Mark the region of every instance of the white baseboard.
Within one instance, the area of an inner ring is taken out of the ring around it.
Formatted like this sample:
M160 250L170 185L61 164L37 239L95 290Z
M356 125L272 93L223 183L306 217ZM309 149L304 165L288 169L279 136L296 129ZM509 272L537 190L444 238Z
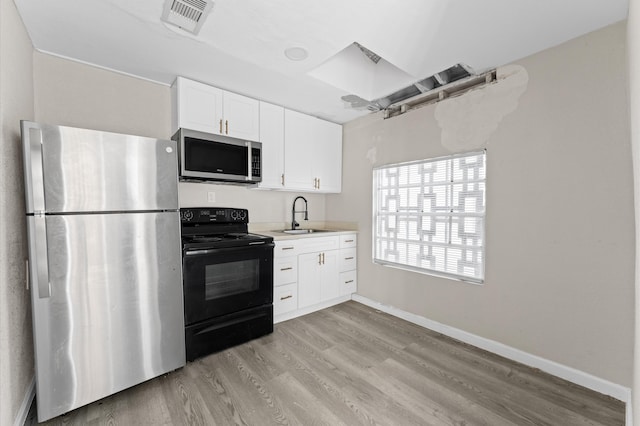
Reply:
M15 418L14 422L14 426L23 426L25 423L32 403L35 397L35 377L33 377L28 387L19 410Z
M480 348L526 365L543 371L576 384L625 402L626 406L626 424L631 426L632 410L631 389L611 382L582 371L569 367L500 343L429 319L367 298L357 294L352 294L352 300L405 320Z

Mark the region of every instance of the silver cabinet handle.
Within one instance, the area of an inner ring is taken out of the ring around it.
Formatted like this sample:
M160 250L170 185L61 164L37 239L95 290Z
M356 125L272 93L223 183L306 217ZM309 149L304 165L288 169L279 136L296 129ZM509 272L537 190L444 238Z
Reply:
M284 271L291 270L294 268L290 267L285 267L287 268L282 268L279 270Z
M346 243L350 243L354 241L353 239L348 239L350 240L345 240Z
M354 280L349 280L344 282L346 283L344 284L348 284L354 282Z
M282 247L282 250L290 250L294 249L294 247Z
M292 295L287 295L289 296L281 297L280 300L284 300L289 299L293 297Z
M322 254L320 253L319 252L318 257L319 258L318 263L320 265L322 265Z
M36 260L37 282L39 298L46 298L50 297L51 293L49 278L46 229L46 219L44 215L35 215L33 219L34 221L34 227L36 247Z
M345 260L352 260L355 258L353 257L346 257Z

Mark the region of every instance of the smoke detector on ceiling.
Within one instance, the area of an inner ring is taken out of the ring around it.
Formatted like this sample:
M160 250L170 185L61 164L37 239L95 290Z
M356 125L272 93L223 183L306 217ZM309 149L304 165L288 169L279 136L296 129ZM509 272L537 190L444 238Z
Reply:
M186 31L197 34L201 28L207 15L213 7L213 0L166 0L161 20L181 28Z

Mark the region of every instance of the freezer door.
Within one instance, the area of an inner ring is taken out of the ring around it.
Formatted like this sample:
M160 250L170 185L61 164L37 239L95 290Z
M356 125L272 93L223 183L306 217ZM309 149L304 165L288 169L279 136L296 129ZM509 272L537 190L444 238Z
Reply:
M32 270L32 307L36 361L38 420L43 421L182 366L185 362L184 322L179 233L179 217L177 212L35 216L28 217L31 257L37 261ZM46 221L46 259L37 256L38 221Z
M26 190L27 213L42 211L49 213L84 212L169 210L178 209L177 181L177 146L175 141L149 138L68 127L55 126L23 121L22 126Z

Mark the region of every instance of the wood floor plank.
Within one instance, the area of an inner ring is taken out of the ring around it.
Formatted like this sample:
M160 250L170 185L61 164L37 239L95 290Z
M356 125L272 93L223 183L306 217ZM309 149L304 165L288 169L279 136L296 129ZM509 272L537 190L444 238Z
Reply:
M185 367L71 412L45 423L49 425L337 425L488 425L492 426L525 425L578 425L611 426L624 424L625 406L622 402L458 341L355 302L347 302L342 304L276 325L272 334L189 363Z

